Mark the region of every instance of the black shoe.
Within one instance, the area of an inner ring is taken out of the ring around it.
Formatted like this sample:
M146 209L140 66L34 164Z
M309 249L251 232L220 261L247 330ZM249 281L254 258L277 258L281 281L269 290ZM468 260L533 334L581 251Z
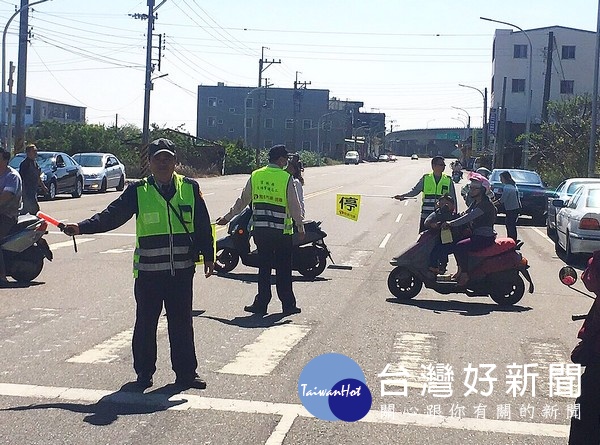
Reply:
M147 376L139 375L138 376L136 380L136 386L140 387L141 388L148 388L153 386L153 380L151 376Z
M207 385L206 382L197 375L191 378L177 378L175 382L176 385L182 388L188 389L189 388L202 389L206 389Z
M301 309L299 307L295 306L294 307L288 308L283 309L283 314L286 315L290 315L297 314L301 313Z
M265 315L267 314L267 310L264 308L260 308L256 306L254 304L252 305L246 306L244 307L244 311L252 313L259 315Z

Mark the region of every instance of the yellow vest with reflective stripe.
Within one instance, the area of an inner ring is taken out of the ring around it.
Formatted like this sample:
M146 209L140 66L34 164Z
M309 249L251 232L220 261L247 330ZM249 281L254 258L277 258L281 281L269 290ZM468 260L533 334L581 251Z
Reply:
M421 219L425 218L435 210L435 203L441 196L447 193L450 194L450 187L452 187L452 181L450 177L442 173L440 180L436 183L433 173L430 173L423 176L423 198L421 215Z
M253 225L254 228L265 228L282 231L285 234L293 234L293 223L289 213L287 194L288 183L291 177L287 171L277 167L267 166L254 171L251 176L252 195Z
M178 218L154 185L145 180L137 189L138 214L136 220L136 248L134 254L134 276L137 277L139 271L150 272L170 272L172 276L178 270L194 267L194 260L191 256L191 239ZM174 209L178 212L189 232L193 235L194 229L195 200L193 185L185 182L183 176L174 173L175 194L170 202Z

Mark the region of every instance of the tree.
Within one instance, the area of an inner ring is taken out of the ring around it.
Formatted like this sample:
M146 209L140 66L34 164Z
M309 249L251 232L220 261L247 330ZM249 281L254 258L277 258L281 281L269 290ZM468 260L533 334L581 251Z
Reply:
M575 177L587 177L587 172L589 141L591 122L591 96L581 95L565 101L556 101L548 103L548 122L542 123L539 133L531 133L530 142L531 164L549 184L556 185L566 178Z

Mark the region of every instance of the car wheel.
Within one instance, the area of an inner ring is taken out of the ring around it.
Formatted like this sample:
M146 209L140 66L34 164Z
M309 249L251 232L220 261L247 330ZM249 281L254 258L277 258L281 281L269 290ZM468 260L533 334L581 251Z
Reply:
M119 182L116 188L117 191L123 191L125 186L125 177L122 175L120 178Z
M50 200L54 200L56 196L57 187L55 181L53 181L49 184L48 189L48 191L46 195L46 199Z
M569 234L570 233L566 232L565 251L565 260L567 263L571 263L575 261L576 257L576 253L575 255L571 250L570 239Z
M533 223L535 226L539 226L547 224L546 223L546 215L542 214L536 214L538 215L533 215Z
M74 198L78 198L82 196L83 190L83 183L82 179L78 179L76 183L76 185L75 189L72 194L72 195Z
M554 229L550 227L550 224L547 218L546 229L546 231L547 235L551 240L556 241L557 233L555 227Z
M107 179L105 178L103 178L99 191L102 193L105 193L107 190Z

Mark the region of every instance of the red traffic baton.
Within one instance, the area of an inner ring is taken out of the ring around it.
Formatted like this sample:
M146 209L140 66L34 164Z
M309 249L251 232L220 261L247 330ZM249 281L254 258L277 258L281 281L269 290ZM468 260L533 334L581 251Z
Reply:
M39 210L36 214L38 217L55 226L62 232L64 232L65 226L65 224L46 214ZM77 253L77 247L76 242L75 235L72 236L73 240L73 243L75 252Z

